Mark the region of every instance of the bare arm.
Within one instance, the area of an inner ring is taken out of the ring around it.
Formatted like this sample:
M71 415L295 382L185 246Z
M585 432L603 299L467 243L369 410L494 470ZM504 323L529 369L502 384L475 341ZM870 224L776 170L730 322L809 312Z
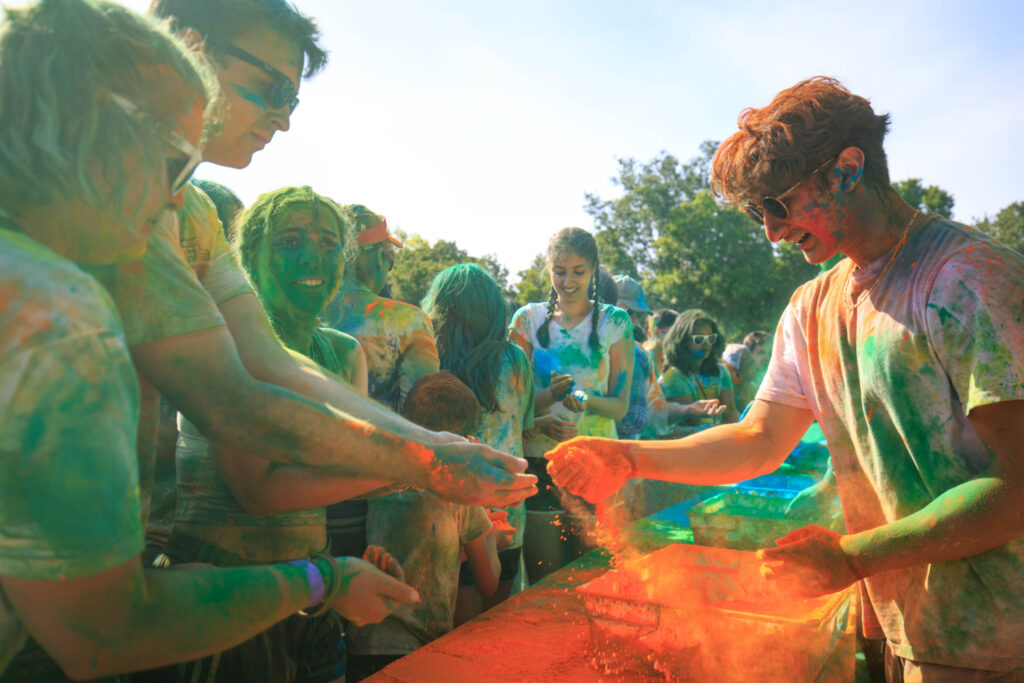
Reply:
M490 533L486 533L463 546L474 580L474 584L477 591L482 597L490 597L498 588L500 573L500 564L497 554L494 535Z
M975 430L992 454L992 465L979 475L945 492L921 510L890 524L844 538L841 544L863 576L885 571L922 564L954 560L978 554L1002 545L1024 533L1024 460L1021 456L1021 446L1024 442L1024 401L1009 401L974 408L968 417Z
M561 444L546 455L550 462L548 468L557 483L593 502L600 502L619 489L629 478L638 477L693 484L712 485L734 483L774 471L785 459L813 421L813 415L809 410L758 400L742 422L717 426L682 439L669 441L622 441L580 436Z
M214 446L215 457L224 480L234 497L249 514L269 514L325 507L341 501L360 497L383 488L390 487L393 482L336 475L303 467L283 465L239 451L227 445Z
M346 405L358 408L373 425L270 383L255 380L243 366L231 334L223 326L135 346L130 349L137 368L212 441L228 443L276 462L326 467L339 474L381 480L400 478L403 483L430 490L443 498L466 503L506 506L533 494L535 478L521 474L526 462L450 435L437 434L415 426L323 373L299 365L272 335L261 307L262 327L255 324L255 312L247 310L241 302L249 299L258 307L255 297L247 293L227 301L241 305L246 319L267 334L262 335L254 329L249 342L267 350L271 366L290 370L279 375L313 393L329 388L335 397L347 396Z
M124 564L85 578L55 581L0 578L4 592L29 632L71 677L84 679L161 666L206 656L233 646L257 634L309 604L310 591L303 566L278 565L225 569L202 569L177 571L143 570L138 558ZM345 589L334 608L362 622L378 621L391 611L389 600L405 603L419 599L413 589L351 558L339 558Z

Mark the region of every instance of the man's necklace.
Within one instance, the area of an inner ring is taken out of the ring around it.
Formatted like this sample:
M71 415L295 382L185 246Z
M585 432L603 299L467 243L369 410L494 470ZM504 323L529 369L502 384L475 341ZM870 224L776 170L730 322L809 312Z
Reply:
M850 285L852 278L852 269L846 279L843 292L843 302L845 307L850 310L856 309L867 297L884 276L894 263L897 256L902 248L905 244L911 228L921 211L915 210L906 226L900 239L896 245L890 258L886 265L868 288L858 294L857 298L853 303L849 303L850 297Z

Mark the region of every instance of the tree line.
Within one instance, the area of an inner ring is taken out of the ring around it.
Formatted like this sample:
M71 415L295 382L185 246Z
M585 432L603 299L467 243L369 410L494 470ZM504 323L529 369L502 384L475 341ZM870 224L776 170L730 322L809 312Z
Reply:
M709 193L708 180L711 160L718 142L704 141L697 155L685 162L664 151L646 163L630 158L618 159L618 173L612 180L622 193L612 200L586 193L584 209L593 219L602 263L612 274L626 273L642 282L651 307L702 308L717 318L730 339L738 339L752 329L772 330L795 288L821 271L805 262L796 246L786 243L772 245L764 237L762 227L735 208L718 204ZM546 300L549 284L543 253L538 254L527 269L518 272L518 282L509 284L509 273L494 254L474 257L451 241L441 240L431 243L413 234L398 254L391 280L392 296L418 305L435 274L450 265L472 261L491 271L511 302L519 304ZM1014 202L992 216L974 220L974 226L1024 254L1024 202ZM935 185L925 186L919 177L893 182L893 187L908 203L924 211L950 217L956 201L951 193Z

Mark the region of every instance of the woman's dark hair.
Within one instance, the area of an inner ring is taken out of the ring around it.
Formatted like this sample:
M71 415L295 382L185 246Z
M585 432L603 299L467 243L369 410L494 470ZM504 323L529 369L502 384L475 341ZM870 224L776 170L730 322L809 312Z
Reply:
M486 411L493 412L499 409L496 393L502 355L509 352L507 338L508 310L500 288L492 276L479 265L470 263L450 267L440 272L434 279L420 306L432 322L442 370L450 371L470 388Z
M597 332L601 309L602 296L598 286L600 265L596 240L588 231L574 227L567 227L556 233L548 243L546 258L549 268L559 256L568 252L575 254L588 261L594 270L588 289L588 296L593 303L591 330L588 342L592 349L600 350L600 342ZM538 340L543 348L547 348L550 342L549 326L557 305L557 291L551 286L549 293L546 316L537 333Z
M656 329L667 329L671 327L679 316L678 312L669 308L661 308L653 312L653 322Z
M401 414L410 421L433 431L447 431L463 435L471 435L478 431L481 418L481 407L472 390L450 372L444 370L421 376L412 386L406 398Z
M675 367L684 374L700 374L706 376L718 376L718 365L725 348L725 339L717 323L710 315L699 309L691 309L680 313L663 339L667 366ZM689 343L694 327L699 323L707 323L717 337L707 358L698 363L691 351Z
M233 240L232 224L240 212L245 208L243 203L234 192L225 186L210 180L194 179L191 182L208 196L214 204L226 239L229 243Z

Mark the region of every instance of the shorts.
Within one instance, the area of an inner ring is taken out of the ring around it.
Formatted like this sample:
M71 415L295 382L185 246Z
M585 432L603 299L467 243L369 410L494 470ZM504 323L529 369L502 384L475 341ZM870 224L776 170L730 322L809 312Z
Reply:
M521 547L507 549L498 553L498 557L501 567L499 581L504 582L513 581L519 569L522 547ZM475 585L475 581L468 562L463 562L460 567L459 580L459 584L460 588L468 588Z

